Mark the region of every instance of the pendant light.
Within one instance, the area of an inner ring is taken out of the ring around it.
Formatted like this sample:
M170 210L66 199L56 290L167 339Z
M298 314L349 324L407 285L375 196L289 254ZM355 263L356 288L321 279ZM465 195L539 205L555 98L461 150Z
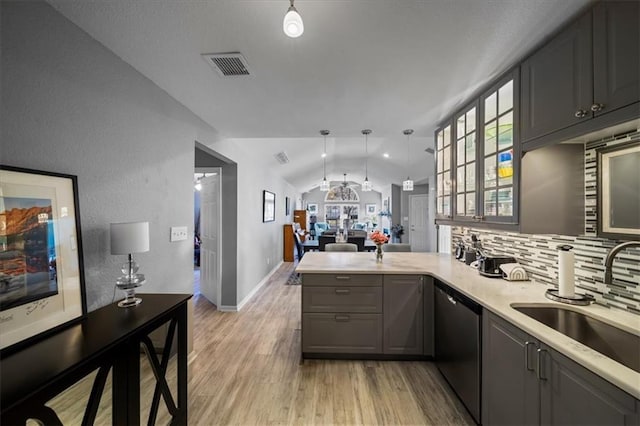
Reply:
M302 35L304 31L304 27L302 19L300 15L294 6L294 0L290 0L290 6L284 18L283 23L283 28L284 32L287 36L292 38L296 38Z
M372 186L368 179L368 135L372 133L372 130L368 129L365 129L360 132L365 136L365 179L362 185L362 190L363 192L367 192L372 190Z
M407 171L409 171L410 146L410 135L415 131L412 129L407 129L403 131L403 134L407 136ZM404 182L403 180L403 191L413 191L414 187L414 182L410 179L409 174Z
M326 178L326 157L327 153L326 146L326 137L330 134L330 130L320 130L320 134L324 137L324 149L322 157L323 157L323 180L320 185L320 191L326 192L330 190L330 185Z

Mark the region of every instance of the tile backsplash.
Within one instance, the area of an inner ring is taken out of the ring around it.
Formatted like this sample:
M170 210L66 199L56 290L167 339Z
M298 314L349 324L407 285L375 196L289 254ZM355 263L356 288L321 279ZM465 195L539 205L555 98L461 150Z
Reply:
M604 260L607 254L619 241L597 238L597 190L596 149L630 141L640 140L640 131L635 131L627 134L587 143L585 147L585 234L577 237L558 235L533 235L464 227L452 227L452 245L461 239L469 242L471 233L477 235L486 251L495 255L509 255L515 257L528 273L531 281L558 286L557 245L569 244L574 247L575 261L576 292L593 294L598 304L621 309L640 315L640 249L636 248L627 249L618 254L613 265L613 282L609 285L604 285Z

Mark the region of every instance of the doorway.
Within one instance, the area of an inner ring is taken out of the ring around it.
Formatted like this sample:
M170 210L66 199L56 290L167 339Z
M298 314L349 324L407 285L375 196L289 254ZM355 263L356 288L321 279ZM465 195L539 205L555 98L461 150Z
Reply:
M428 194L422 195L409 195L409 243L410 241L412 251L419 252L424 252L429 251L428 226L428 213L429 215Z
M203 187L207 184L207 193L218 194L211 200L200 200L200 214L196 223L194 220L194 229L200 232L201 241L200 254L200 285L198 290L203 297L215 304L218 310L235 310L237 303L238 232L237 167L236 163L206 146L195 142L195 158L194 173L219 173L205 178L202 183ZM196 291L196 273L194 273L194 294ZM209 211L202 210L206 203ZM194 199L194 219L196 219L195 203Z
M195 217L194 230L194 269L194 293L198 292L213 304L219 307L221 299L221 285L220 262L221 253L220 242L221 216L221 168L196 168L195 178L196 182L194 195ZM199 288L195 288L196 282Z

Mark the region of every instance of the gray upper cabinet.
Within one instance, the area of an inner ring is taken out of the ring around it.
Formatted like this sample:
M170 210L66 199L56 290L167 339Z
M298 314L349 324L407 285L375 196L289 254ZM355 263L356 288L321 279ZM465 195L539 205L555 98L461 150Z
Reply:
M518 184L520 157L519 130L519 68L515 68L500 78L477 99L456 114L435 132L437 154L436 171L437 194L436 201L436 219L440 222L494 223L509 224L517 224L518 210Z
M383 283L384 295L383 307L384 317L383 349L385 354L423 355L424 317L423 277L416 275L385 275Z
M524 142L573 125L591 116L593 76L592 59L592 24L591 11L581 17L521 64L522 116L522 137Z
M594 79L594 102L593 109L596 116L610 112L634 103L640 101L640 2L634 1L610 2L598 3L593 10L593 33Z
M584 14L521 64L522 76L522 141L531 148L549 143L553 143L636 118L640 117L640 32L639 27L640 1L601 1L596 4L593 9Z

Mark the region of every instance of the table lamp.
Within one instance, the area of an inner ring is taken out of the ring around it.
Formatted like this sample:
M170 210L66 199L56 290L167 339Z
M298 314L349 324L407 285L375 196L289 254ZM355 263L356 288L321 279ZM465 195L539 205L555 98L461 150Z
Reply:
M116 282L116 286L125 292L126 298L118 303L118 307L128 307L137 305L143 301L135 296L135 288L144 284L145 278L143 274L137 274L139 268L137 263L133 261L132 253L140 253L149 251L149 226L148 222L131 222L127 223L111 223L110 228L111 254L116 255L128 254L128 261L123 265L121 270L123 275L117 278Z

